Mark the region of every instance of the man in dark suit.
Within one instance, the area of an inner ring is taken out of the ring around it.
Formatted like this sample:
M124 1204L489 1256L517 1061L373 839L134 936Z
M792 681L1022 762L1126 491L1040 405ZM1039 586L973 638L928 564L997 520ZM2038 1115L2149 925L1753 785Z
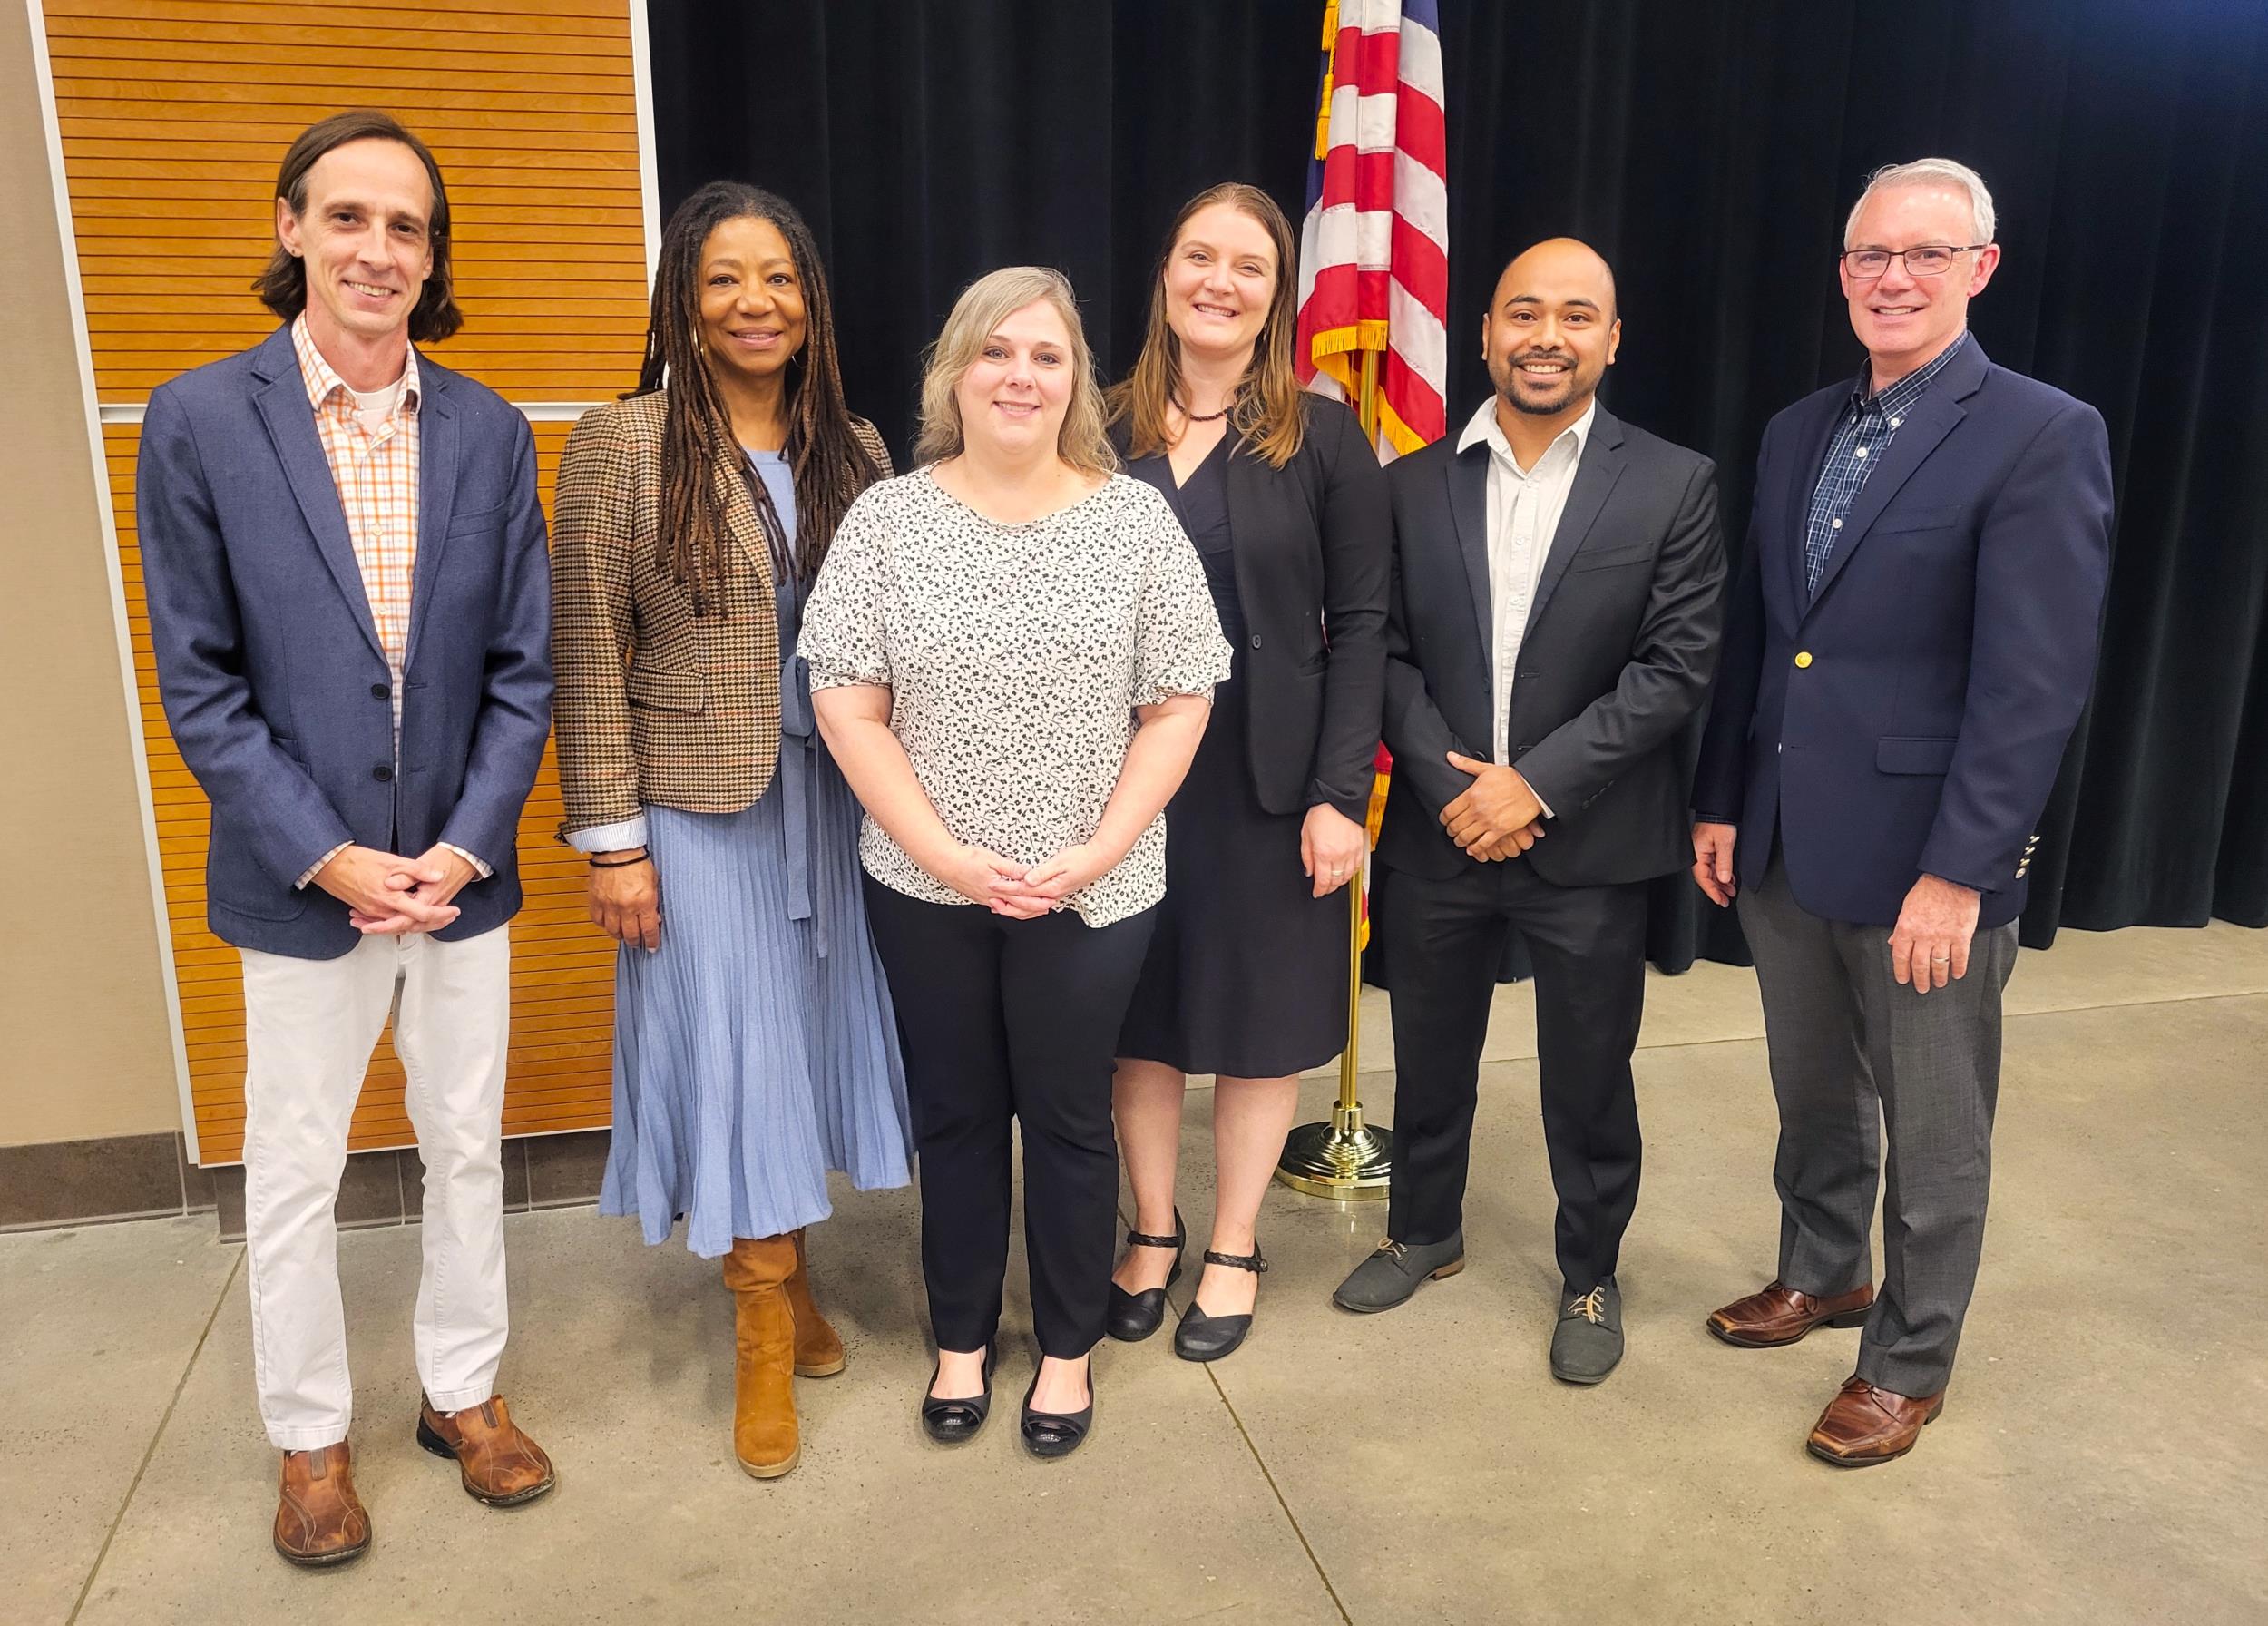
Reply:
M1856 379L1821 390L1774 416L1762 440L1753 524L1695 789L1694 875L1720 906L1734 898L1756 963L1782 1127L1774 1171L1783 1220L1776 1279L1710 1317L1713 1333L1741 1347L1784 1346L1820 1326L1863 1326L1855 1373L1819 1418L1808 1448L1837 1465L1870 1465L1902 1455L1940 1409L1979 1264L2000 1058L2002 989L2013 967L2037 821L2090 685L2107 576L2112 499L2107 434L2094 408L1989 361L1967 328L1967 310L1999 263L1990 195L1968 167L1934 158L1879 171L1848 220L1840 276L1853 327L1869 355ZM1888 1139L1883 1278L1875 1295L1869 1254L1880 1155L1876 1102Z
M322 121L292 144L276 184L278 250L259 290L285 325L255 348L172 379L152 396L142 433L136 504L158 677L173 740L212 804L207 877L210 927L242 954L246 1022L245 1213L257 1388L269 1438L283 1453L273 1544L291 1562L335 1565L367 1548L371 1525L354 1492L347 1441L352 1404L333 1219L354 1108L372 1050L390 1017L425 1171L424 1264L413 1329L425 1396L418 1442L457 1463L465 1490L491 1505L531 1501L553 1484L549 1460L513 1423L494 1382L506 1337L501 1141L517 823L541 760L551 713L548 568L530 428L491 391L419 356L410 341L445 338L461 322L450 295L448 200L431 152L386 114L360 111Z
M1484 355L1495 393L1461 432L1389 466L1396 535L1383 733L1395 764L1379 847L1374 920L1389 964L1399 1086L1388 1238L1334 1296L1344 1308L1378 1311L1406 1301L1421 1281L1462 1268L1461 1210L1481 1047L1505 934L1520 929L1534 964L1542 1111L1558 1207L1556 1254L1564 1286L1550 1369L1567 1382L1599 1382L1624 1349L1617 1257L1637 1196L1641 1141L1630 1067L1642 1013L1647 882L1684 865L1687 799L1676 740L1701 706L1716 663L1725 569L1711 462L1617 420L1594 400L1620 338L1613 277L1600 256L1580 242L1554 239L1524 252L1502 272L1482 326Z

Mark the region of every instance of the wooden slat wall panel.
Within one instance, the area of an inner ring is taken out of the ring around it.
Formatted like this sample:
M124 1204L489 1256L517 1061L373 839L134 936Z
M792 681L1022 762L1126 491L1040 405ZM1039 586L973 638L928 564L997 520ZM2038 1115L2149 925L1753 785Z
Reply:
M46 8L48 41L101 401L137 402L165 377L255 344L273 324L247 291L272 249L272 178L286 144L306 123L347 104L376 103L397 113L433 147L450 181L457 292L467 328L434 354L517 400L600 399L619 391L636 372L645 310L643 219L629 15L623 0L486 0L471 12L441 3L324 7L195 0L54 0Z
M432 355L520 402L607 399L634 379L643 342L645 252L630 24L623 0L476 0L477 11L415 0L308 9L259 0L47 0L46 24L98 390L103 405L140 405L164 378L257 343L274 325L248 291L272 246L271 181L284 148L307 122L357 102L387 106L430 143L451 182L457 290L467 327ZM508 1134L603 1127L609 1120L612 952L584 918L582 862L552 838L562 807L549 754L521 827L521 868L528 903L514 923ZM111 424L104 436L200 1151L207 1165L241 1158L243 1035L239 960L203 926L208 807L180 757L157 698L134 515L135 426ZM391 1043L382 1043L354 1121L356 1150L413 1143ZM536 425L541 494L548 514L567 424Z

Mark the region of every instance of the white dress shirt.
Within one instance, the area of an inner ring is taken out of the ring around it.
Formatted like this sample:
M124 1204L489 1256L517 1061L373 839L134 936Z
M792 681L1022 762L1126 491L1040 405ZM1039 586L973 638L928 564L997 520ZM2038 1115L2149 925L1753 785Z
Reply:
M1483 441L1489 448L1487 534L1491 622L1491 660L1493 703L1490 758L1498 764L1510 764L1509 713L1519 656L1536 592L1596 414L1596 400L1554 440L1531 468L1521 469L1498 420L1493 396L1472 416L1457 444L1459 454Z

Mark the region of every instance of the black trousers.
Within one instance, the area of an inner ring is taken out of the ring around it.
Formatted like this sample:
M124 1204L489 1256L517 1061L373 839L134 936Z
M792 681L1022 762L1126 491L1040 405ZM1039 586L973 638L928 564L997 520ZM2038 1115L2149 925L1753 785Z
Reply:
M1559 1266L1569 1290L1582 1292L1615 1271L1620 1241L1634 1211L1639 1181L1641 1141L1630 1063L1643 1010L1646 885L1556 887L1518 858L1471 867L1449 881L1380 868L1374 898L1374 919L1392 970L1391 1008L1397 1070L1388 1235L1405 1243L1437 1243L1461 1229L1481 1054L1507 933L1517 926L1529 946L1534 971L1542 1119L1558 1207L1555 1239Z
M1118 1034L1151 935L1156 909L1098 928L1062 910L1034 920L1012 920L976 905L939 905L914 899L867 878L867 914L898 1014L919 1161L924 1265L934 1336L941 1350L974 1352L993 1341L1001 1315L1012 1193L1011 1118L1019 1122L1023 1154L1025 1235L1035 1330L1042 1354L1066 1359L1082 1357L1104 1336L1107 1292L1116 1247L1118 1167L1110 1089Z

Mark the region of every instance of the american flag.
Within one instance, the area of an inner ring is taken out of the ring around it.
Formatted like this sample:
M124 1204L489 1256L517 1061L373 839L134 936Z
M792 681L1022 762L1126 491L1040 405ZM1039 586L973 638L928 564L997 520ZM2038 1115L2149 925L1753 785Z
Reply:
M1358 398L1364 351L1377 351L1377 445L1383 459L1414 450L1446 433L1448 245L1444 99L1438 0L1327 0L1323 37L1325 59L1300 250L1297 372L1308 387L1352 402Z

